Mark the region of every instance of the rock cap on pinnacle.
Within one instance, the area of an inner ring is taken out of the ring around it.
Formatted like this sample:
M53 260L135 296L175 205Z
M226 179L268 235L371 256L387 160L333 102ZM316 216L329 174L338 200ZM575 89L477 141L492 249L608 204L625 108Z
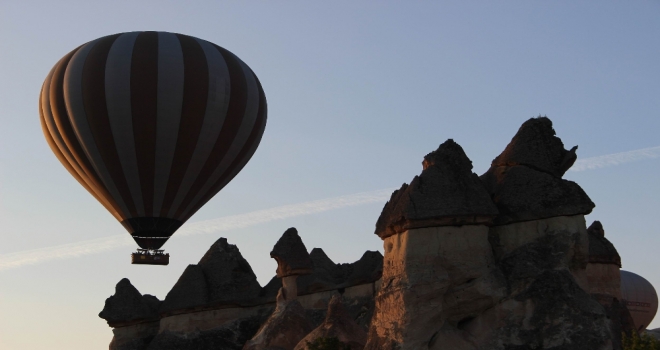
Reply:
M428 154L424 157L422 173L414 178L409 185L405 184L398 190L393 193L390 199L386 204L376 224L376 234L383 238L415 228L438 226L453 226L471 224L491 224L498 211L477 175L472 172L472 163L466 155L460 145L450 139L440 145L438 149Z
M606 238L603 227L600 221L594 221L587 230L589 238L589 263L612 264L621 267L621 258L613 244Z
M574 146L571 150L564 149L564 145L560 138L558 138L549 118L540 116L536 118L532 118L523 123L514 137L502 153L492 161L492 166L509 166L524 165L529 167L552 175L561 178L564 174L574 163L577 158L576 151L578 146Z
M550 120L546 117L528 119L520 128L507 147L493 162L489 170L480 177L492 200L497 206L499 213L493 224L498 225L563 216L584 215L589 214L595 206L588 196L579 185L574 182L560 178L576 160L575 147L569 151L564 149L562 141L556 136Z
M277 277L281 278L294 275L304 275L313 273L314 265L306 248L296 229L292 227L286 230L270 252L270 256L276 260L278 264L277 273Z
M159 317L159 307L161 302L155 297L151 295L142 295L131 283L127 278L124 278L117 283L115 290L115 294L106 299L104 309L99 313L99 317L105 319L110 325L120 323L140 320L157 320Z

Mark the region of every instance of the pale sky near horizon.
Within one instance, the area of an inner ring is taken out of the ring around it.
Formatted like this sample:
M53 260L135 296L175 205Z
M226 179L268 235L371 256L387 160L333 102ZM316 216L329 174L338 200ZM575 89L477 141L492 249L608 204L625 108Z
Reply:
M422 157L450 137L460 144L473 162L476 174L483 173L527 118L547 114L567 149L577 144L580 159L645 149L652 155L566 173L565 177L580 184L597 206L586 222L600 219L622 258L624 269L638 273L660 287L659 255L660 197L658 148L660 124L660 1L491 2L297 1L192 2L160 1L0 1L0 223L0 262L10 254L126 234L123 228L63 169L46 144L39 123L37 103L41 84L54 63L76 46L104 35L135 30L157 30L184 33L214 42L236 54L256 72L268 100L268 122L260 148L240 174L189 221L189 225L289 205L398 187L420 173ZM204 234L175 236L164 247L172 256L169 267L130 266L130 244L90 254L0 270L0 349L106 349L112 337L111 329L97 315L121 278L126 277L142 292L163 298L188 264L196 263L215 240L222 236L238 246L264 286L277 268L268 253L285 228L296 226L308 248L322 247L335 262L353 262L366 250L381 250L382 243L372 232L385 200L373 200L350 206L275 219ZM650 328L660 327L657 318Z

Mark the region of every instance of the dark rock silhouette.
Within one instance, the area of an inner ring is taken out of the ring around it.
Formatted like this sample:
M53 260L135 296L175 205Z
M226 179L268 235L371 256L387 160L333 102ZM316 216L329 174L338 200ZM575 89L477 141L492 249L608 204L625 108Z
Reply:
M605 236L603 227L600 221L594 221L587 230L589 237L589 263L614 264L621 268L621 259L615 247Z
M312 273L313 269L313 264L309 254L296 229L289 227L275 245L273 249L270 253L271 258L273 258L278 262L277 277L281 278L293 275L303 275Z
M631 315L625 303L622 299L620 270L621 266L621 259L613 244L605 237L605 232L601 221L595 221L587 228L589 243L589 263L587 267L587 273L589 281L589 292L593 298L599 302L605 310L607 316L611 321L610 327L614 340L614 345L622 344L621 333L625 333L629 336L638 333Z
M261 325L268 318L268 314L262 314L245 318L241 318L212 330L197 331L185 334L175 333L167 331L159 333L149 344L148 347L131 349L122 348L122 350L201 350L210 349L233 350L240 350L248 340L254 336Z
M351 264L341 264L342 267L346 266L345 270L346 272L346 279L343 285L350 286L373 282L381 278L383 266L383 257L381 253L377 251L366 251L359 260Z
M450 139L439 146L437 150L428 154L424 157L422 173L414 178L409 185L405 184L398 190L393 193L390 199L386 204L376 224L376 234L383 238L414 228L418 228L438 226L452 226L470 224L490 224L498 212L477 175L472 172L472 163L459 145Z
M142 295L131 283L126 277L118 282L115 288L115 294L106 299L104 309L99 313L99 317L104 319L111 325L115 323L119 323L137 320L157 320L159 317L158 311L161 303L157 298L151 295Z
M578 184L560 178L569 169L577 157L575 153L576 147L569 151L565 150L561 141L555 134L551 121L545 117L531 118L524 123L503 152L494 159L489 170L480 177L493 201L497 206L499 213L494 222L497 225L562 216L581 215L589 214L595 205Z
M577 158L576 152L577 146L573 147L570 151L564 149L564 145L560 138L556 137L556 133L549 118L538 116L540 117L530 119L523 123L514 137L501 154L492 161L493 167L522 165L561 178L566 171L571 167Z
M246 343L242 350L264 350L275 349L292 350L299 341L312 330L312 324L306 315L305 310L297 300L285 300L283 291L281 288L277 298L277 305L275 310L258 331L255 336Z
M333 290L368 283L372 283L381 278L383 266L383 257L381 253L377 251L366 251L359 260L348 264L336 264L329 258L321 248L314 248L310 254L313 264L313 270L311 274L298 277L297 282L299 295L303 295L323 291ZM275 276L262 288L261 296L266 297L274 297L282 286L281 280Z
M208 288L204 272L200 266L191 264L185 270L168 294L162 304L161 312L168 312L174 310L191 308L203 305L209 302L209 297Z
M295 350L307 350L307 342L311 343L319 338L336 337L341 342L350 346L350 350L359 350L363 349L367 339L367 332L351 318L344 306L341 296L333 296L329 303L328 308L327 315L323 323L311 332L296 345Z
M256 277L248 262L242 256L238 248L234 245L228 244L226 238L221 238L214 243L198 263L204 274L208 288L209 303L231 303L249 300L257 298L262 288L257 281Z
M517 222L548 218L559 216L584 215L589 214L595 206L580 186L571 181L560 179L547 173L541 172L525 166L504 166L502 167L491 167L481 178L492 197L499 210L500 214L495 220L495 224L499 225Z
M291 227L277 242L270 255L278 261L277 276L261 289L249 265L235 246L220 238L197 264L187 267L162 304L153 296L142 296L127 280L122 280L100 314L115 330L111 350L156 349L233 349L256 350L306 349L306 342L322 337L334 337L356 349L382 350L441 349L471 350L582 349L621 350L621 332L636 332L630 314L621 299L620 276L621 257L606 237L599 221L586 228L584 217L595 206L579 185L561 178L576 159L577 146L567 151L546 117L526 120L503 152L494 159L489 170L479 178L472 171L472 164L458 144L449 140L424 157L422 173L393 193L376 224L376 233L383 239L385 254L369 251L352 264L336 264L318 247L308 253L297 231Z
M313 273L309 275L301 276L298 279L298 290L299 294L307 294L320 291L336 289L338 285L342 283L344 279L344 274L340 266L332 261L321 248L314 248L310 254L314 267Z
M463 157L426 156L422 174L393 194L376 224L376 232L384 239L385 253L382 286L376 297L376 305L365 349L374 350L419 349L470 349L491 350L514 349L612 349L614 331L605 309L584 288L588 288L587 269L589 258L589 242L583 214L589 214L595 205L578 185L560 178L576 160L575 148L566 151L547 118L534 118L525 122L507 147L493 162L490 169L480 178L489 203L497 206L497 211L487 212L481 202L465 200L478 198L476 187L469 183L471 168L468 162L454 160L468 157L455 150L446 152ZM489 218L483 214L494 213L489 220L463 220L467 212L478 218ZM444 220L426 220L422 225L406 218L436 217ZM437 166L441 164L447 165L441 172ZM438 151L452 144L444 143ZM435 168L437 176L429 176Z

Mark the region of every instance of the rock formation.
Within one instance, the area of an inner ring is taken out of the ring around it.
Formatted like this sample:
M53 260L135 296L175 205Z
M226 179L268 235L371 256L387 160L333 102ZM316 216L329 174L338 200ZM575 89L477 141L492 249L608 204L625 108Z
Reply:
M530 348L547 349L612 349L613 338L605 311L585 290L588 286L586 268L588 246L585 223L582 214L527 221L492 227L490 235L497 263L506 278L508 294L496 306L471 320L464 328L467 333L475 335L477 344L483 344L483 349L499 349L499 343L509 347L525 345Z
M578 185L560 178L576 160L576 147L565 151L548 118L538 117L525 122L505 150L493 162L490 169L475 183L469 160L455 143L448 141L435 152L435 157L426 156L422 174L393 194L376 224L376 232L384 241L385 253L382 287L376 298L376 308L365 349L600 349L618 348L605 309L588 294L589 284L586 271L589 258L589 244L584 215L590 213L595 205Z
M452 340L465 322L493 306L504 296L506 291L503 277L495 268L493 254L488 238L488 226L498 212L478 177L471 171L472 165L460 146L449 139L424 159L422 174L396 192L385 206L376 226L376 234L383 238L385 251L382 287L376 298L376 308L365 349L425 349L437 339L442 338L438 343L449 348L460 344Z
M273 258L277 261L278 265L276 272L277 278L282 278L294 275L305 275L313 272L313 264L308 252L297 231L295 228L288 228L275 245L270 253L271 258Z
M615 344L621 344L621 332L626 332L629 336L637 332L630 312L622 299L621 286L621 276L620 272L621 264L621 259L615 247L605 236L605 232L600 221L595 221L587 228L589 240L589 254L588 263L586 271L589 286L588 291L594 299L598 301L604 308L608 317L611 321L611 329Z
M298 281L299 293L309 293L335 289L339 285L344 281L345 276L341 267L330 259L321 248L315 248L311 251L310 256L313 262L314 269L312 274L300 277Z
M142 295L124 278L100 314L114 329L111 350L284 349L305 349L308 340L336 338L355 349L384 350L432 349L473 350L621 350L620 331L635 332L631 317L621 299L619 272L621 258L605 236L601 223L595 221L587 230L584 218L595 206L578 184L561 178L577 158L576 147L566 151L548 118L540 117L527 120L484 175L478 176L472 172L472 164L460 146L450 139L424 157L422 173L393 193L376 224L375 232L383 241L385 256L369 250L354 264L336 264L318 247L308 253L295 228L286 231L270 253L278 262L277 276L261 289L249 265L235 246L220 238L196 265L189 265L161 304L154 296Z
M219 238L201 259L198 264L201 268L206 278L208 289L209 303L229 303L243 301L253 299L259 295L261 287L257 281L256 277L249 264L242 256L236 246L228 244L226 238Z
M151 295L142 295L131 283L127 278L123 278L115 287L115 294L106 299L104 309L99 313L99 317L105 319L111 327L117 327L112 330L114 335L109 347L112 350L137 350L146 349L146 347L158 333L158 320L159 316L158 312L161 302L155 297ZM135 324L129 330L122 326L129 323Z
M560 216L581 215L589 214L595 206L584 191L574 182L560 178L575 161L577 145L569 151L564 149L564 145L555 134L551 120L545 117L531 118L522 125L502 154L493 160L490 169L480 177L498 209L499 215L495 220L495 224L500 225L516 222L544 219Z
M614 265L621 268L621 259L615 247L605 236L605 232L600 221L594 221L587 230L589 237L589 264L599 264ZM619 280L620 278L615 279Z
M622 300L620 278L621 259L614 246L605 237L602 224L598 221L594 221L588 229L589 252L587 270L588 283L589 287L588 292L603 303L610 304L613 299Z
M339 284L344 287L363 284L373 282L378 280L382 277L383 263L383 255L377 251L366 251L360 259L352 264L345 264L339 265L343 268L346 279Z
M261 327L255 336L244 345L243 350L268 350L273 349L292 350L300 340L306 336L312 329L311 323L306 316L305 310L297 300L286 300L282 288L277 297L277 305L275 310L265 323Z
M489 197L477 175L471 172L472 164L460 146L450 139L445 142L435 151L424 157L422 173L414 178L409 185L403 184L401 188L393 193L376 224L376 234L383 239L410 229L428 227L490 224L498 212Z
M335 290L352 286L374 282L380 279L382 275L383 265L383 257L381 253L377 251L366 251L358 261L348 264L336 264L329 258L321 248L313 248L310 255L312 261L313 269L311 274L298 277L297 282L298 295L303 295L326 291ZM275 296L282 286L281 280L275 276L269 282L262 290L261 295L265 297Z
M221 325L213 329L195 330L184 334L176 332L164 331L159 333L149 342L143 347L139 347L131 348L127 347L117 348L111 348L111 350L202 350L210 349L233 350L241 350L246 342L256 333L260 326L265 322L267 315L264 313L238 319Z
M307 343L311 343L319 338L325 338L336 337L341 342L348 345L351 350L359 350L363 349L367 339L367 334L363 328L359 325L350 317L345 308L341 297L337 296L333 296L329 303L327 315L323 323L311 332L296 345L295 350L307 350Z
M309 254L296 229L294 228L289 228L278 241L269 255L276 260L278 264L276 272L276 277L281 279L282 286L281 291L285 300L292 300L296 299L298 294L297 281L298 276L311 274L313 271L313 264Z
M99 313L99 317L105 319L111 326L114 324L133 321L146 321L157 320L159 316L158 312L161 302L155 297L151 295L142 295L131 283L126 277L118 282L115 288L115 294L106 299L104 309Z
M589 214L595 206L586 194L576 183L560 178L574 162L576 146L569 151L564 149L562 141L556 136L550 120L544 116L525 121L504 152L494 159L490 168L481 178L499 211L499 215L495 220L495 224L500 225L517 222L535 220L561 216L582 215Z
M202 258L197 265L189 265L164 300L161 312L170 312L174 310L188 309L210 304L217 304L238 303L251 300L257 297L262 290L249 264L242 256L236 246L228 244L226 238L219 238L210 248Z
M167 312L175 310L192 308L206 304L209 300L209 292L204 273L201 267L197 265L191 264L185 270L166 297L161 308L161 312Z
M507 167L520 166L525 166L549 174L560 179L568 169L573 165L577 158L576 151L578 147L574 146L571 150L565 150L562 141L557 136L548 117L540 117L530 119L523 123L518 132L500 155L493 160L492 165L494 167L509 166Z

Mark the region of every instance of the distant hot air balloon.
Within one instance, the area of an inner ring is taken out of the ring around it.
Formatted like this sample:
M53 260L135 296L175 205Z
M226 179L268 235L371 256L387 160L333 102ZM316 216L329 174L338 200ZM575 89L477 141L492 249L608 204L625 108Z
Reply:
M645 329L653 320L658 308L658 296L653 286L644 278L632 272L620 270L621 282L621 289L622 297L631 315L636 327L641 331Z
M67 54L52 68L43 85L40 97L40 116L43 132L50 147L62 164L126 229L142 249L134 255L134 263L167 263L168 257L158 250L176 230L230 181L244 167L258 147L266 124L266 99L259 80L249 67L232 53L210 42L189 36L165 32L130 32L107 36L86 43Z

